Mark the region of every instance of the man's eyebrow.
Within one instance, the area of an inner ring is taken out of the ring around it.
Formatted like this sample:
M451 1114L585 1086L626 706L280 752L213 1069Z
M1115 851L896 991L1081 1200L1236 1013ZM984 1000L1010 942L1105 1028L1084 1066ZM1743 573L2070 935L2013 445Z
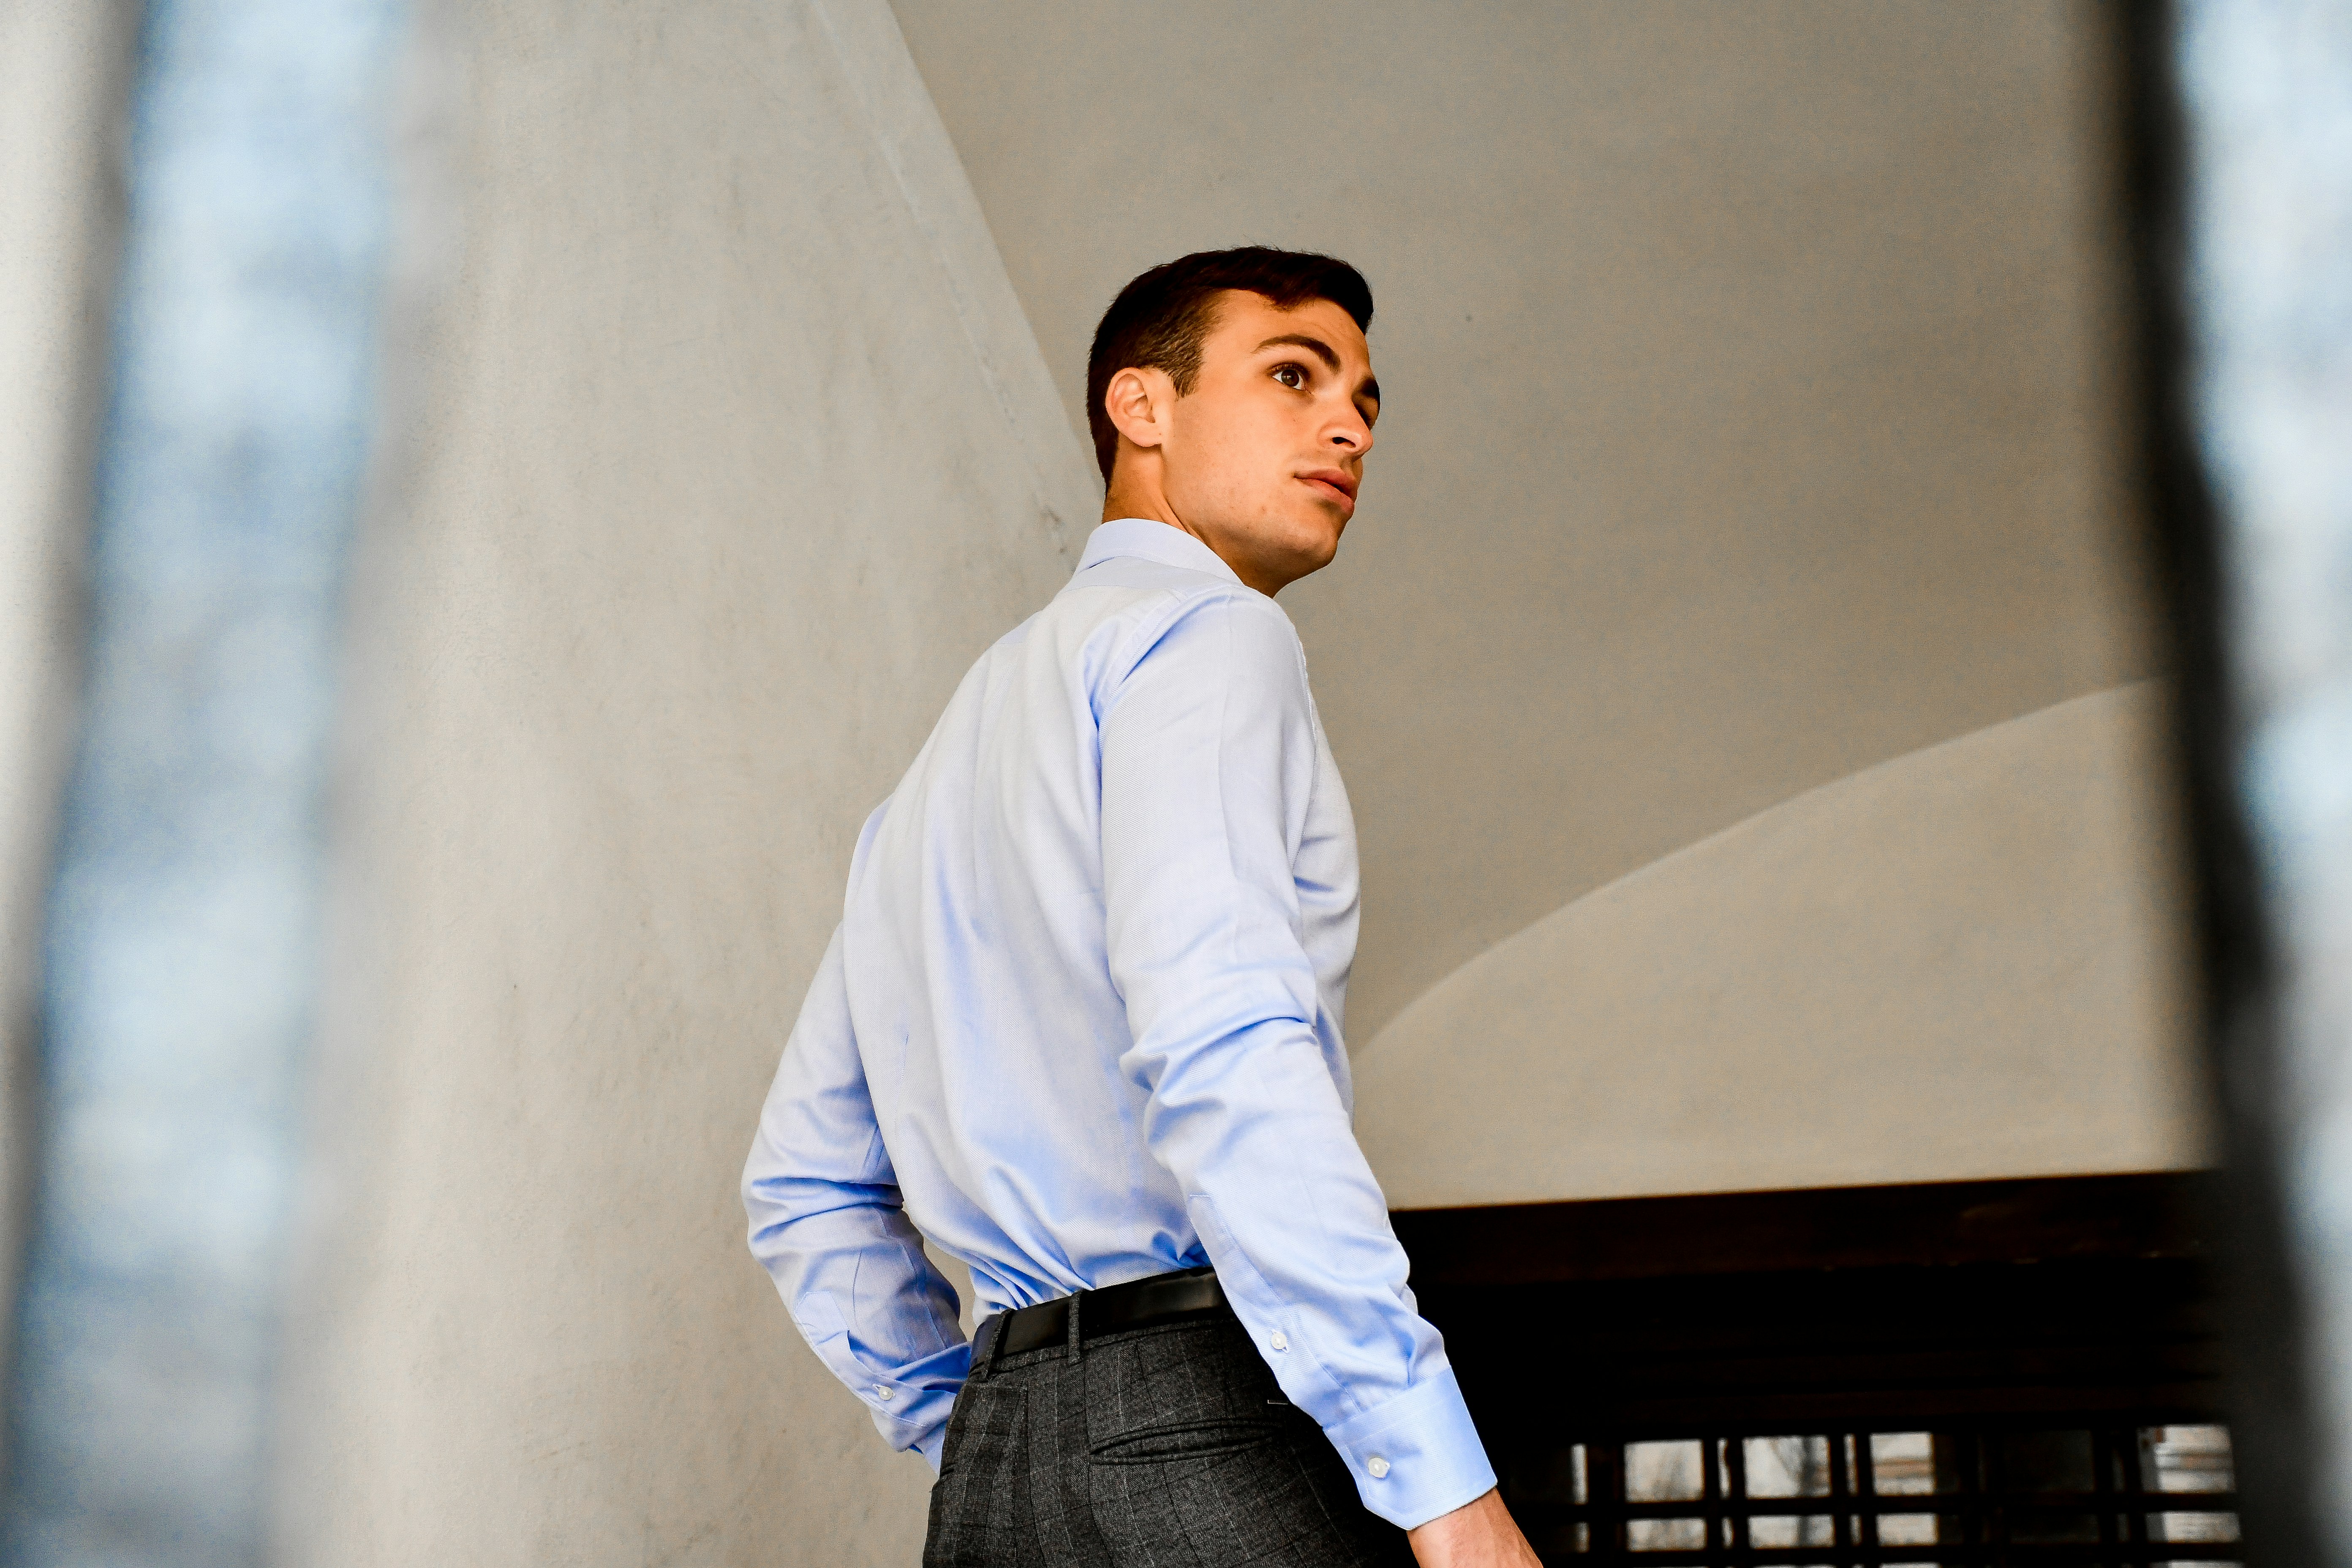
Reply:
M1295 333L1274 336L1262 342L1255 352L1280 345L1289 345L1306 348L1320 358L1330 371L1337 373L1340 364L1339 356L1327 343L1310 335Z

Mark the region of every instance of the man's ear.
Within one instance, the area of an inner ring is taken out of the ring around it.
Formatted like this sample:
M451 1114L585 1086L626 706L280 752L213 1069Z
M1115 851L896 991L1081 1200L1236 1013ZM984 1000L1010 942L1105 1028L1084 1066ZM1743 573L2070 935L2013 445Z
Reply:
M1121 368L1110 380L1104 394L1106 413L1121 436L1138 447L1157 448L1167 439L1166 417L1176 398L1172 379L1160 368Z

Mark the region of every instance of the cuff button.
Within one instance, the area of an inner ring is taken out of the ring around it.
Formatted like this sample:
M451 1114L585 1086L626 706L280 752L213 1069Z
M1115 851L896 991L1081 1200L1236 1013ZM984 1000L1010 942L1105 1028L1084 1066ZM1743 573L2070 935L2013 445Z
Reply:
M877 1399L883 1403L889 1403L894 1397L894 1390L887 1386L878 1384L874 1387Z
M1383 1457L1376 1454L1370 1457L1366 1462L1366 1471L1376 1480L1385 1479L1391 1469L1390 1462Z

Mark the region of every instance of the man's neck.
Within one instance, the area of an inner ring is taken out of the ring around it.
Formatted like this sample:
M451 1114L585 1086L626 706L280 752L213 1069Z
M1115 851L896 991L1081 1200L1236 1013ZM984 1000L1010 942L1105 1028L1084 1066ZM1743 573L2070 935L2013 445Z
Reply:
M1246 585L1272 598L1288 582L1288 578L1267 579L1257 563L1221 547L1215 539L1185 521L1167 498L1147 465L1136 465L1142 472L1135 473L1122 461L1107 490L1102 521L1134 519L1156 521L1188 534L1217 555Z
M1203 533L1182 521L1154 486L1129 483L1113 485L1107 494L1101 520L1106 522L1127 519L1155 521L1190 535L1224 559L1224 555Z
M1194 531L1184 527L1157 486L1134 481L1123 464L1107 491L1101 520L1106 522L1124 519L1141 519L1161 522L1189 533Z

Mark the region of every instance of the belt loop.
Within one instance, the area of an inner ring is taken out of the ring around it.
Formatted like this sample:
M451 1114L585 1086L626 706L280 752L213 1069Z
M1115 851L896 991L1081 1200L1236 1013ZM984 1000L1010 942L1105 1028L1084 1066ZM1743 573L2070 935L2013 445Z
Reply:
M1080 1307L1087 1291L1080 1290L1073 1293L1069 1299L1067 1331L1067 1359L1074 1363L1080 1358L1082 1337Z
M1009 1331L1010 1310L991 1316L981 1325L977 1335L988 1342L978 1356L979 1364L971 1375L973 1381L987 1381L994 1373Z

